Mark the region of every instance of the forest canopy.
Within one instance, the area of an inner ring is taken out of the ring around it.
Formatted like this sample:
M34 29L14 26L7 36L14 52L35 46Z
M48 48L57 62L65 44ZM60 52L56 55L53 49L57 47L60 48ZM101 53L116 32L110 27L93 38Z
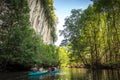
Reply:
M84 65L88 66L88 65L92 67L93 68L104 67L108 66L107 67L115 68L113 67L119 67L120 61L120 22L120 0L91 0L93 1L93 5L90 5L87 9L83 10L79 9L74 9L71 11L71 15L65 19L64 30L61 31L61 35L65 36L64 37L64 40L62 41L61 46L64 45L70 46L69 47L69 49L71 53L70 55L71 61L73 61L79 64L81 60Z

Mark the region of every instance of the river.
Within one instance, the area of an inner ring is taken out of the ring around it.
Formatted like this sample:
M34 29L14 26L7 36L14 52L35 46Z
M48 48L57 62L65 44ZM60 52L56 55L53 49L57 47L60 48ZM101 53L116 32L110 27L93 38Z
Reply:
M120 80L120 70L93 70L78 68L61 68L58 73L52 74L48 74L41 76L33 77L27 76L28 72L12 72L4 73L0 73L0 80Z

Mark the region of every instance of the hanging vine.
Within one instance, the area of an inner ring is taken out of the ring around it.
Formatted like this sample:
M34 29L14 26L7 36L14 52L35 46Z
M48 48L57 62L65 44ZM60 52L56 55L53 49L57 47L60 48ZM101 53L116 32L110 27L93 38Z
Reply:
M57 21L57 16L55 14L54 9L55 9L53 5L54 1L52 0L39 0L41 1L41 5L45 8L45 15L48 22L48 25L51 27L52 31L51 29L51 34L53 38L53 42L55 42L57 38L56 33L56 29L55 28Z

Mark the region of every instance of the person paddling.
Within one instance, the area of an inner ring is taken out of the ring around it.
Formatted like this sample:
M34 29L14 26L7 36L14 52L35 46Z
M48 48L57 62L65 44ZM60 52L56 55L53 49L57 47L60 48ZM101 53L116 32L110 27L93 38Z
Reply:
M54 65L52 65L51 70L52 71L56 70L56 66L55 68Z
M31 69L31 71L38 71L37 65L35 63Z

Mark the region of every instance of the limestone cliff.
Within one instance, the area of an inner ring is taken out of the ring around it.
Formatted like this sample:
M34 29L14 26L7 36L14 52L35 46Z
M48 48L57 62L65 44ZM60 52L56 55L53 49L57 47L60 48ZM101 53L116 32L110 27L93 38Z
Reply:
M54 20L55 17L53 5L53 0L27 0L27 3L29 4L25 4L29 6L30 12L29 11L30 18L29 18L31 25L35 31L36 33L40 34L40 35L42 38L44 43L49 44L53 44L55 40L55 29L54 22L55 18ZM12 14L13 16L14 10L12 12L8 7L9 5L9 7L13 6L18 6L18 4L22 1L7 0L3 0L0 4L0 12L1 10L0 17L0 28L2 24L3 26L3 21L5 25L6 24L7 24L8 21L4 21L7 20L10 16L8 15ZM23 5L22 3L21 5ZM17 8L16 10L18 10ZM4 19L5 17L6 19ZM16 5L15 4L16 2Z
M48 25L48 21L45 15L45 7L43 7L42 3L41 5L41 0L28 0L28 2L30 10L30 21L32 26L36 32L42 36L43 40L43 42L49 44L53 44L53 37L51 35L51 31L52 31L49 24Z

